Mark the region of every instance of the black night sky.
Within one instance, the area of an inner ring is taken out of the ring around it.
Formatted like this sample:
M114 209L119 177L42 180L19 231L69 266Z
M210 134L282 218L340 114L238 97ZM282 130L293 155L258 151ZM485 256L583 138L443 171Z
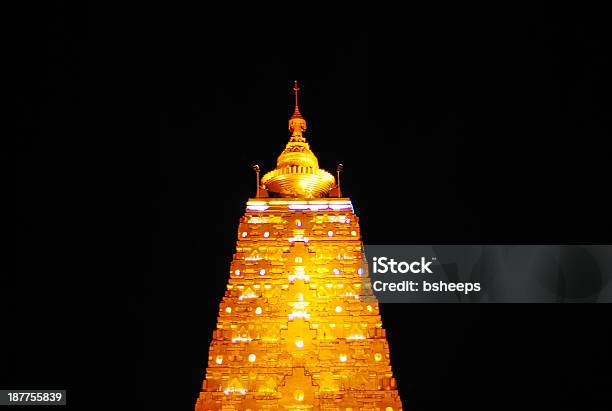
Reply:
M14 331L1 333L7 348L8 367L2 367L1 388L68 388L70 409L92 409L91 404L113 404L109 389L123 406L138 409L192 410L207 359L207 352L234 247L238 220L254 187L253 163L269 171L288 138L287 121L292 109L292 79L301 80L301 111L308 122L306 136L322 167L331 170L343 162L342 191L351 198L360 218L364 241L370 244L531 244L604 243L610 240L609 196L611 119L610 24L591 21L546 23L513 20L490 22L413 15L401 24L348 18L294 23L296 16L270 26L257 19L222 18L201 6L171 6L138 10L138 18L92 8L77 10L56 2L29 13L28 23L15 32L15 125L15 271L2 281L3 311ZM604 305L394 305L382 305L394 369L406 410L488 409L601 410L610 408L610 312Z

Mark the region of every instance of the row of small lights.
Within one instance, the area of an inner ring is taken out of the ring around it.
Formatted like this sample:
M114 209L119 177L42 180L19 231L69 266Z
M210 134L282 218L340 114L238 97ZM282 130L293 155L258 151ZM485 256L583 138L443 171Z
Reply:
M255 311L256 314L259 315L262 313L262 309L261 307L257 307ZM343 308L340 306L336 306L335 309L336 312L342 312ZM231 313L232 312L232 308L228 306L225 310L227 313Z
M333 271L334 275L340 275L341 273L340 269L336 268L335 268L331 271ZM266 274L266 270L264 269L260 269L259 274L260 276L264 276ZM238 269L237 268L234 272L234 273L236 276L240 276L241 275L241 271ZM359 268L357 271L357 272L360 277L363 273L363 268ZM300 257L296 257L296 261L298 258L302 258Z
M328 238L329 237L333 237L334 236L334 232L331 230L330 229L327 233ZM263 237L265 238L269 238L270 234L267 230L266 232L263 233ZM244 231L241 235L242 238L246 238L248 236L248 232ZM352 230L351 233L352 236L356 236L357 234L358 233L354 230Z
M258 315L262 314L263 311L261 307L257 307L254 312ZM335 309L335 311L339 313L343 310L342 306L336 306ZM230 313L232 312L232 308L228 306L228 307L225 308L225 312L229 314ZM366 309L370 312L373 311L373 307L371 305L367 305Z
M335 283L327 283L326 282L325 287L329 289L333 288ZM343 287L347 284L339 283L338 283L334 286L337 288L345 288ZM282 283L281 288L285 290L289 288L290 284L283 284ZM261 284L253 284L253 288L255 289L259 289L261 288ZM264 284L264 288L267 289L271 289L273 285L269 284ZM237 288L241 290L244 289L244 285L238 285ZM358 284L353 284L354 287L359 288L361 287L361 284L357 283ZM228 285L227 287L228 289L232 289L235 287L232 285ZM311 284L311 289L317 289L315 288L317 287L313 288Z
M334 287L334 285L338 288L343 288L347 284L339 283L335 284L330 282L323 284L326 288L330 289ZM261 284L253 284L253 288L257 289L261 289ZM267 289L271 289L273 285L269 284L264 284L264 288ZM283 289L287 289L289 288L289 284L282 284L281 287ZM357 283L352 285L355 287L360 289L361 285L362 284ZM236 288L240 289L240 290L244 289L244 285L237 285ZM234 289L234 285L228 285L227 288L230 289ZM311 285L311 289L312 289L316 289L316 285L315 288Z
M260 269L259 274L260 276L264 276L266 274L266 270L264 269ZM238 269L237 268L234 272L234 273L236 276L240 276L241 275L241 271Z
M304 341L298 338L295 342L295 346L298 348L304 348ZM219 365L223 364L223 356L218 354L215 358L215 363ZM257 357L254 353L248 354L248 361L252 363L256 361ZM338 358L340 362L345 362L348 360L348 356L342 352ZM377 363L382 360L382 353L374 353L374 359Z
M255 313L258 315L262 314L263 311L261 307L257 307L255 310ZM232 308L228 306L227 308L226 306L225 312L229 314L230 313L232 312Z

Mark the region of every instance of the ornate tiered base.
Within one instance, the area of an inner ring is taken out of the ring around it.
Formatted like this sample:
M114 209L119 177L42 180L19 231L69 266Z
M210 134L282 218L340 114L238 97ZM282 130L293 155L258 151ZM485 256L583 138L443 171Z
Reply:
M402 406L390 365L389 349L376 300L372 294L362 248L359 224L348 198L332 199L254 199L249 201L239 226L236 251L232 262L227 290L220 306L217 326L210 348L205 380L195 410L271 410L400 411Z

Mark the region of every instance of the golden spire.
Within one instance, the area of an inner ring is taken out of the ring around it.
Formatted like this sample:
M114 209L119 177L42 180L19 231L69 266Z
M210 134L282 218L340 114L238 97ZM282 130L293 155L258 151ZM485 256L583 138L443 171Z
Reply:
M307 128L306 122L299 110L298 99L298 91L300 90L298 85L298 81L294 79L294 89L293 87L295 98L295 109L293 114L289 120L289 129L292 133L290 141L305 142L305 139L302 134Z
M291 118L303 118L299 110L298 97L298 93L300 89L298 85L298 80L294 80L294 86L293 91L294 89L295 103L295 107L294 112Z
M299 111L298 98L299 85L296 79L293 87L295 98L295 110L289 121L289 129L291 136L284 150L277 159L277 165L275 169L265 174L261 180L261 182L269 192L285 197L303 197L307 198L327 196L329 192L335 185L334 176L319 167L318 160L311 150L303 135L307 127L306 122Z

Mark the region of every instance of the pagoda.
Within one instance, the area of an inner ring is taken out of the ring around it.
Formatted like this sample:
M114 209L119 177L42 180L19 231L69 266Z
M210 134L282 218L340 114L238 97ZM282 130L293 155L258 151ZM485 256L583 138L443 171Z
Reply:
M390 363L389 348L376 299L371 291L358 220L349 198L341 196L339 184L339 166L336 177L321 168L304 135L307 125L298 107L298 85L295 81L295 110L289 121L290 139L277 161L276 168L260 177L257 166L257 191L255 197L248 200L238 228L236 249L230 269L227 289L219 307L217 324L210 347L205 378L195 406L196 411L219 410L273 410L402 411L402 405Z

